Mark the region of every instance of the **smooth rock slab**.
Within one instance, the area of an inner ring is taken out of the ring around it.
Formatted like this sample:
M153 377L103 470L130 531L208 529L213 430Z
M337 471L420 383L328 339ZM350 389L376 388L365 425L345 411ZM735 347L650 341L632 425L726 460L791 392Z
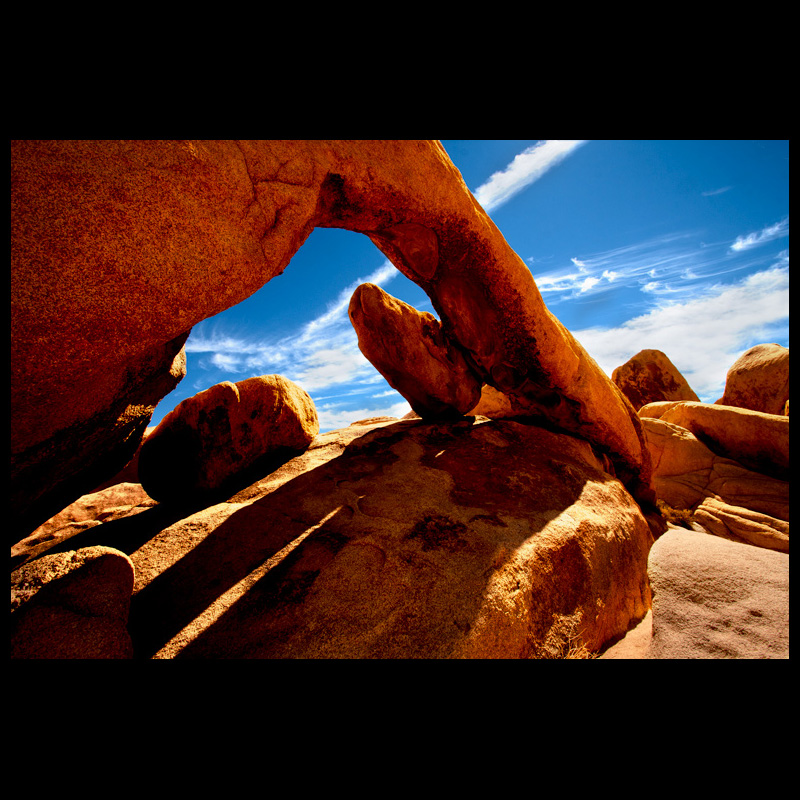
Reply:
M737 461L723 457L714 452L687 429L659 418L647 417L642 419L654 468L653 482L659 499L678 509L695 509L707 498L716 498L731 506L736 506L789 522L789 483L746 468Z
M653 595L653 614L652 637L647 657L657 659L780 659L789 657L789 555L760 548L685 529L671 528L654 543L648 559L648 569Z
M698 402L681 402L665 409L659 419L680 426L690 431L718 455L735 460L752 470L783 480L788 480L790 465L790 450L789 417L718 404L709 404Z

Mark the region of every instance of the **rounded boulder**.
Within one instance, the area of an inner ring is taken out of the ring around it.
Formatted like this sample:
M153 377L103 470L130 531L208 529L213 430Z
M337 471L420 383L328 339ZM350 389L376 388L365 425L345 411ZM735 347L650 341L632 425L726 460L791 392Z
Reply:
M146 492L156 501L188 500L197 495L221 489L235 478L257 467L275 468L306 449L319 431L318 416L312 399L302 388L280 375L251 377L238 383L222 382L185 400L166 416L142 447L139 458L139 477Z

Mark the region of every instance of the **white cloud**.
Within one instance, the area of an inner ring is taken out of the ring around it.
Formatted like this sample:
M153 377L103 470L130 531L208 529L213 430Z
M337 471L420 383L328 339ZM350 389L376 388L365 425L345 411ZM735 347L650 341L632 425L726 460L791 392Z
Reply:
M562 161L579 147L587 140L547 140L542 141L518 154L504 170L495 173L483 184L473 192L474 196L488 213L505 203L515 195L540 178L550 169Z
M760 231L748 234L744 236L739 236L730 247L731 251L738 252L747 250L778 238L784 237L789 235L789 217L779 222L764 228Z
M231 372L240 372L242 360L238 356L223 352L215 352L210 359L211 364L216 368Z
M721 188L716 189L702 192L702 196L707 197L719 195L724 193L728 191L733 187L730 186L726 186Z
M621 325L609 329L593 328L572 331L574 335L608 375L642 349L658 349L665 353L681 372L702 400L712 402L722 395L727 371L739 355L754 344L788 338L789 298L788 256L771 267L750 275L737 283L711 287L698 296L684 301L666 303Z
M325 389L331 386L344 383L351 383L359 377L372 373L374 368L358 349L354 334L352 346L316 349L307 355L304 362L295 367L294 377L288 376L309 392Z
M385 416L401 418L412 409L405 400L391 405L374 408L349 409L335 404L322 405L317 408L320 425L320 432L325 432L348 426L356 421L373 417Z
M649 295L684 295L688 298L696 293L698 285L719 276L739 271L764 269L764 257L732 251L725 242L711 245L700 242L698 232L686 231L666 235L586 256L570 258L570 263L579 269L567 267L540 274L532 270L537 285L551 306L569 300L627 287L634 288Z

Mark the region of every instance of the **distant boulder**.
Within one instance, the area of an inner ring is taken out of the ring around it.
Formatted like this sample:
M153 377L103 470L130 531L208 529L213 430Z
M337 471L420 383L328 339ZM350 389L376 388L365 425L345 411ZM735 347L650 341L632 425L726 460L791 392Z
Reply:
M612 380L622 391L637 411L643 406L654 402L675 400L686 401L698 401L699 399L682 374L661 350L645 349L636 354L624 364L616 368L612 374Z
M231 479L268 459L275 460L275 466L304 451L319 431L318 415L310 396L296 384L280 375L267 375L247 379L237 383L223 382L185 400L169 413L142 445L138 468L139 478L146 492L154 499L162 501L188 500L198 494L220 489Z
M716 498L708 497L694 511L693 518L707 530L723 538L746 542L761 547L787 553L789 552L789 522L739 506L732 506Z
M689 512L687 516L709 533L783 552L789 552L788 524L789 518L789 482L747 468L738 461L717 454L686 428L662 418L644 417L642 421L653 465L653 484L659 501L671 508Z
M680 426L691 432L717 454L735 460L750 469L783 480L789 480L790 453L789 418L785 416L714 404L687 402L676 404L665 410L660 419Z
M756 345L748 350L733 363L728 372L723 396L718 400L717 404L738 407L771 414L788 415L789 381L789 349L777 343Z

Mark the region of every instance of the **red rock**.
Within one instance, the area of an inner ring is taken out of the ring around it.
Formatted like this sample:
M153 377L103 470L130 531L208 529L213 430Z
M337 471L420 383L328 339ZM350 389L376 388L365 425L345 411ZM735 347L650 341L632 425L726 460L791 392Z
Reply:
M127 659L133 657L132 641L127 626L132 588L134 584L134 569L131 559L123 553L111 548L98 546L44 556L11 573L11 659Z
M484 419L437 423L409 420L358 425L318 436L306 452L224 501L155 529L150 539L139 534L131 556L137 572L131 611L131 634L142 658L226 658L327 657L331 658L562 657L577 643L592 651L645 616L650 602L645 561L653 538L642 512L618 480L609 475L587 441L526 425ZM153 509L140 513L131 524L142 525L161 516ZM112 537L123 520L94 528Z
M612 379L630 401L637 411L643 406L654 402L674 400L699 401L699 397L695 394L682 374L661 350L645 349L636 354L624 364L616 368L612 373Z
M528 269L466 187L462 177L438 142L396 141L128 141L61 140L11 142L11 296L12 540L17 541L62 508L114 475L135 453L156 402L175 384L182 344L194 324L238 303L282 271L315 226L344 228L367 234L398 268L428 292L448 338L468 353L480 380L527 405L533 414L595 443L610 456L621 479L639 496L646 497L650 476L642 429L631 406L570 333L548 311Z
M421 312L393 297L374 284L363 284L356 289L350 301L349 316L358 337L359 348L364 355L422 418L436 418L460 416L474 406L480 396L481 384L466 362L463 353L444 334L439 323L432 314Z
M169 413L143 444L139 458L138 472L143 488L153 498L162 501L179 501L221 489L231 480L266 460L278 460L275 466L305 450L319 431L317 412L309 395L297 385L280 375L266 375L247 379L237 383L223 382L185 400Z

